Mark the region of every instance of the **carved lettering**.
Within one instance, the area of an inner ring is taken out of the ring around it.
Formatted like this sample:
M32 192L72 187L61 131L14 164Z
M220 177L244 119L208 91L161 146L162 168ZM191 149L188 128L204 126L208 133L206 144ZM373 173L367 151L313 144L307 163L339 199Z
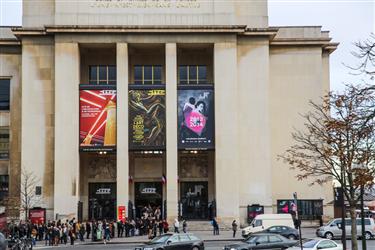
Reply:
M183 9L201 8L200 0L93 0L89 7L96 8L116 8L137 9L168 9L172 8Z

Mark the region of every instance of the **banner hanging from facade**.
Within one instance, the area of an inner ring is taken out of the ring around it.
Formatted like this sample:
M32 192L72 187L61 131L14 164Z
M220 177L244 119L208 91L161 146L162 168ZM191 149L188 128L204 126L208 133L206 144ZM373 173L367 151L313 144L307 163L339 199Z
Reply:
M116 90L80 90L80 143L81 149L86 150L103 147L114 147L116 143Z
M182 89L178 91L178 109L179 143L179 149L210 149L214 148L214 91L210 89L198 89L190 90Z
M165 144L166 136L165 121L166 117L165 112L165 90L129 90L129 149L165 149Z

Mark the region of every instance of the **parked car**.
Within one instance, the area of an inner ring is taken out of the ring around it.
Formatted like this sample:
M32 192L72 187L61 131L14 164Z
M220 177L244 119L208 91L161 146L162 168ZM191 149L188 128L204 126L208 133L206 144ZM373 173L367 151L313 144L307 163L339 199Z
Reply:
M310 239L304 240L303 245L303 249L310 250L317 250L321 249L328 250L343 250L343 249L342 245L331 240L318 238L316 239ZM289 250L299 250L301 249L299 244L297 244L294 246L287 249Z
M249 226L247 227L242 230L242 237L247 238L250 234L262 231L267 228L274 226L283 226L294 227L294 223L291 214L261 214L256 216Z
M294 240L299 239L299 233L297 229L286 226L272 226L265 230L261 231L263 233L272 233L281 235L291 240Z
M288 239L283 236L275 234L265 233L254 233L246 239L241 241L240 243L233 244L227 245L222 249L227 250L233 250L266 249L285 249L289 247L294 246L297 242L298 241Z
M328 239L341 238L342 233L341 226L341 219L333 219L325 225L317 229L316 234L319 237L323 237ZM373 219L371 218L365 218L365 236L366 240L368 240L372 238L375 234L375 223ZM345 219L345 223L346 235L348 238L351 237L351 219ZM362 233L361 224L361 219L357 217L356 221L357 227L357 237L361 237Z
M136 247L135 250L204 250L204 242L196 236L192 234L177 234L170 233L155 237L149 242L142 246Z

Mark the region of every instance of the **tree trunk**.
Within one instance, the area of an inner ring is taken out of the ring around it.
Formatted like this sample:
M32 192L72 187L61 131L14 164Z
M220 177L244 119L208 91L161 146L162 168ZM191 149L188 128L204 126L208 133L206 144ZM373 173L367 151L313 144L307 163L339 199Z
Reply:
M352 250L358 250L357 230L356 212L356 206L350 205L350 209L351 225L351 234Z

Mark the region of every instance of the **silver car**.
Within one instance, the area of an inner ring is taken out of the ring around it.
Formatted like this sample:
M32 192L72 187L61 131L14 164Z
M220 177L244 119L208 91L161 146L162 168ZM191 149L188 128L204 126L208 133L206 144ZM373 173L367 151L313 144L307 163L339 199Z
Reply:
M342 233L341 226L341 219L333 219L325 225L317 229L316 234L319 237L323 237L328 239L341 238ZM368 240L375 236L375 224L373 219L371 218L365 218L365 238ZM345 219L345 224L346 236L349 238L351 235L351 219ZM356 221L357 227L357 235L359 238L362 234L361 225L361 219L357 217Z

